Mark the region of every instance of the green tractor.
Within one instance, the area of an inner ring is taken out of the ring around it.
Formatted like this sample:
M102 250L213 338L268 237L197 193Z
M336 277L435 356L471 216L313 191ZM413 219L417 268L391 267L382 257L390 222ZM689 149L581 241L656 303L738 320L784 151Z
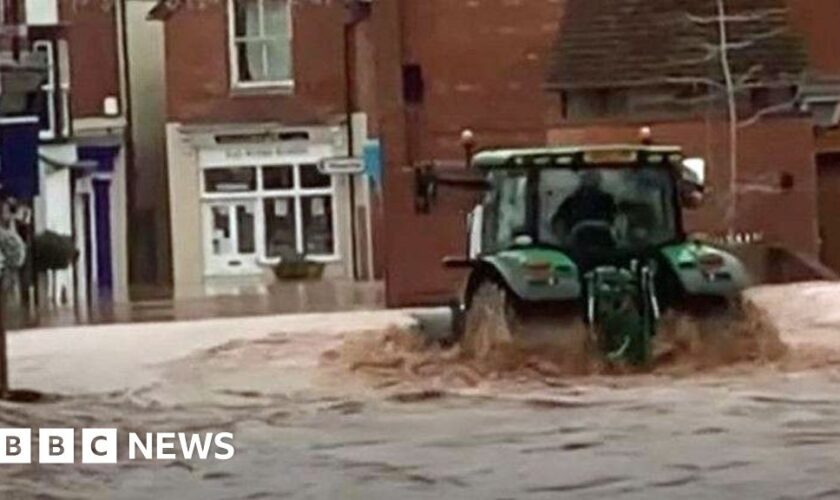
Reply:
M682 209L699 207L703 198L704 161L696 159L687 160L679 147L627 145L534 149L486 150L473 156L470 169L480 175L471 183L485 194L468 218L468 247L465 257L445 258L444 265L469 271L454 308L454 336L467 350L480 354L497 344L521 344L532 350L564 345L564 339L581 334L588 353L595 350L607 361L635 366L648 366L653 360L653 343L665 313L671 311L697 316L726 314L748 280L743 264L733 255L706 243L689 239L683 227Z

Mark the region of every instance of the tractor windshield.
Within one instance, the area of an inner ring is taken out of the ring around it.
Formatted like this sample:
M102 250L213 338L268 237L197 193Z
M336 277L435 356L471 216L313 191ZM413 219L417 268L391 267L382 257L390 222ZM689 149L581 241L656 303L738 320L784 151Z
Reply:
M590 248L634 250L662 244L672 240L677 236L676 213L674 203L674 183L669 171L659 167L631 168L546 169L540 172L538 229L541 242L565 248Z
M488 251L496 251L510 247L513 243L515 237L521 234L527 234L528 226L528 173L522 170L497 170L490 174L489 179L495 188L489 192L484 202L484 225L482 247Z

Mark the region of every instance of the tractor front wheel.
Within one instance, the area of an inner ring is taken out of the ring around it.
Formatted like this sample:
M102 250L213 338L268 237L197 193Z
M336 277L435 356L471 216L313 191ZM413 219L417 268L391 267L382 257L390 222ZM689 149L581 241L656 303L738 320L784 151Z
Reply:
M515 313L513 299L505 288L490 280L481 283L471 297L464 319L464 328L461 344L465 353L476 358L486 358L501 348L510 347L514 342L515 334L513 330L514 318Z

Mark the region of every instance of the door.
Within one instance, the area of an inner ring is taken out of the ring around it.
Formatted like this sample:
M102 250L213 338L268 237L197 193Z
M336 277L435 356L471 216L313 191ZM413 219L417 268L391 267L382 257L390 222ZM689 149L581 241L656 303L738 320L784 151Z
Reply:
M468 230L467 240L468 248L467 254L470 259L476 259L482 252L482 247L484 232L484 205L478 205L468 216L467 224Z
M257 256L256 239L256 206L254 201L224 201L204 204L204 222L205 274L212 276L237 275L251 275L260 273Z
M820 255L822 262L834 270L840 273L840 153L831 155L822 155L818 157L819 214L820 250Z

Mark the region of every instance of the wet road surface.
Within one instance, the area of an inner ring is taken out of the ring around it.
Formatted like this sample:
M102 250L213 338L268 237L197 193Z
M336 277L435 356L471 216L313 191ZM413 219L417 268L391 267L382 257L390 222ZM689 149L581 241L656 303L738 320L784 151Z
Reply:
M239 295L225 295L188 299L169 299L147 300L114 304L106 302L96 303L89 309L82 308L75 310L71 307L43 308L36 315L33 310L28 312L19 305L8 304L5 319L7 328L12 329L56 327L63 327L85 324L95 325L144 322L185 321L213 318L242 317L265 315L310 313L380 309L384 308L384 285L380 282L352 282L336 280L331 281L278 283L268 286L266 290L245 290Z

